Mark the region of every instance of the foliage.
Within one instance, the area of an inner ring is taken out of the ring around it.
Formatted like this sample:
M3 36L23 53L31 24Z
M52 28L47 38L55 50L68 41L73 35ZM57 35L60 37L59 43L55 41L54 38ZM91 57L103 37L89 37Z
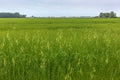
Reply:
M6 13L2 12L4 13L0 13L0 18L25 18L26 16L27 15L22 15L19 13L18 12L14 13Z
M112 10L110 13L103 13L101 12L99 16L101 18L116 18L117 17L116 14L116 12L115 14Z

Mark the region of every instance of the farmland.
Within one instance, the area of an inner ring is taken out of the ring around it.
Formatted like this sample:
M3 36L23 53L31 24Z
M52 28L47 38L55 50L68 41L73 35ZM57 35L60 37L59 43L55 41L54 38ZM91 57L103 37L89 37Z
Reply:
M11 19L6 18L6 19L1 18L0 21L0 80L120 80L120 19L118 18L113 19L107 18L108 19L102 18L99 19L95 18L82 19L78 18L49 18L33 19L28 18L24 19L24 18L19 19L15 18Z

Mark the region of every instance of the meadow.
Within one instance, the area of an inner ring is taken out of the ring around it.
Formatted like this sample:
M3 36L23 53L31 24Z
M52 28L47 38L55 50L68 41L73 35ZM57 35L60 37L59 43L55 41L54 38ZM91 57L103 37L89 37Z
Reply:
M112 18L57 18L35 18L37 19L31 18L21 18L19 19L15 18L11 19L5 18L1 18L0 21L0 80L120 80L120 19L118 18L110 19Z

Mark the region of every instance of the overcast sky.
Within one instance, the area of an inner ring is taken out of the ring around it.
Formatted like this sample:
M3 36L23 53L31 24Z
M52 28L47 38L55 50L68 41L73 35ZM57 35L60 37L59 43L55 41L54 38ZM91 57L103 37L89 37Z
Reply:
M27 14L29 16L33 16L31 15L38 16L96 16L101 12L108 12L112 11L116 12L119 17L120 15L120 0L0 0L0 12L19 12L23 14Z

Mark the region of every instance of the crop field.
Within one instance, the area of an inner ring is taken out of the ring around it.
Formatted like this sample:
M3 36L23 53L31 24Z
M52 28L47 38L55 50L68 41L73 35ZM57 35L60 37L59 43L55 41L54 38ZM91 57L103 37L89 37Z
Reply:
M118 18L111 19L109 18L99 18L101 19L95 18L83 18L85 19L79 18L38 18L34 19L32 18L28 18L24 19L24 18L19 19L15 18L11 19L5 18L1 18L0 21L0 80L120 80L120 19Z

